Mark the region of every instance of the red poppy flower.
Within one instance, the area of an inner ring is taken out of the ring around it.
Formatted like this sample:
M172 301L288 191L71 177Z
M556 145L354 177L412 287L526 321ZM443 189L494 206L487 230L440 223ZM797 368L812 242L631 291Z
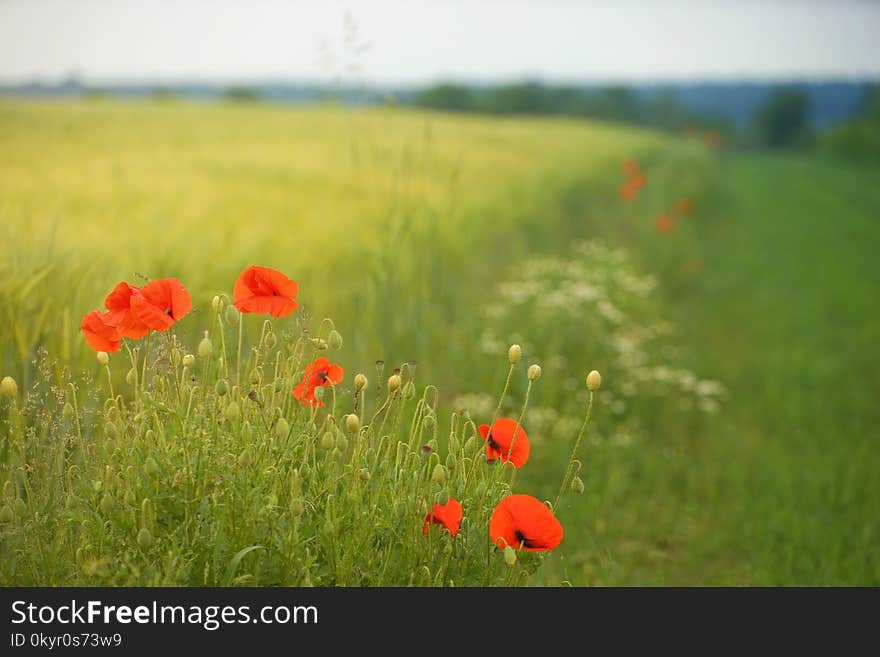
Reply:
M722 143L723 139L722 135L719 131L715 130L710 130L705 133L704 138L704 142L708 148L716 149L720 147Z
M192 307L191 296L177 278L167 278L152 281L143 287L138 294L133 294L130 298L130 304L131 310L136 318L150 329L158 331L165 331L190 311Z
M121 336L117 327L109 323L109 313L105 313L99 310L95 310L83 316L81 323L81 329L87 342L92 349L111 353L120 350Z
M504 462L509 462L516 468L522 467L528 461L530 450L530 441L524 429L516 421L509 418L500 418L495 421L490 430L489 425L481 424L478 428L481 435L486 442L486 456L488 461L500 460Z
M454 538L458 533L463 515L462 506L456 499L450 498L446 505L441 505L437 502L433 506L432 510L427 513L424 520L422 533L426 535L429 531L431 524L440 524L449 531L450 535Z
M640 172L639 166L635 159L631 157L627 157L622 160L621 165L621 169L623 173L629 175L627 176L632 176Z
M235 284L233 294L233 305L242 313L270 314L274 317L285 317L293 313L297 306L295 298L298 293L298 284L277 270L258 266L250 266L241 273Z
M140 293L140 289L125 282L120 282L105 299L105 306L108 310L108 323L118 328L121 337L133 339L140 339L149 332L149 327L140 320L131 309L131 303L132 297Z
M620 186L620 194L623 199L627 200L631 200L637 197L638 194L648 181L646 177L641 171L636 171L629 176L629 178Z
M678 214L683 216L690 215L693 210L693 203L690 198L686 197L682 197L677 200L675 206L675 210Z
M489 528L490 538L496 546L503 548L509 546L517 549L521 548L526 551L539 552L551 550L558 546L563 537L563 528L557 519L546 505L536 498L529 495L515 494L502 499L496 507L490 520Z
M307 366L305 372L303 380L296 385L292 393L297 400L306 405L319 408L323 407L323 401L316 398L315 391L316 387L335 385L339 384L344 378L344 369L337 364L331 364L328 358L320 357Z
M667 214L663 214L658 217L655 223L655 228L659 233L666 234L672 232L676 226L676 222L674 218Z

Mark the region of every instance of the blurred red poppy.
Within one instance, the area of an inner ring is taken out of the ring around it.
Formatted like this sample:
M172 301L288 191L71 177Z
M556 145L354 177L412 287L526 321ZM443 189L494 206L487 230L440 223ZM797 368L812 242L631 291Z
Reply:
M516 421L509 418L500 418L495 421L490 430L490 425L481 424L478 428L480 434L486 442L486 459L491 462L497 460L504 462L509 462L516 468L522 467L528 460L530 452L530 441L523 427L519 425Z
M83 316L81 323L81 329L88 344L93 350L111 353L119 350L121 342L121 336L117 327L109 323L109 313L105 313L99 310L95 310Z
M140 320L131 309L131 303L132 297L140 293L140 289L125 282L120 282L105 299L105 306L108 310L108 323L118 328L121 337L133 339L140 339L148 333L149 327Z
M712 149L716 149L720 147L722 143L723 139L722 135L719 131L715 130L709 130L704 135L704 142L706 146Z
M315 398L315 388L339 384L344 379L344 369L337 364L331 364L327 357L319 357L306 367L303 380L295 386L292 394L302 404L313 407L320 408L324 405L322 400Z
M250 266L241 273L235 284L233 294L233 305L242 313L270 314L274 317L284 317L290 315L297 307L298 284L279 271L270 268L258 266Z
M637 197L638 194L648 181L646 177L641 171L637 171L632 174L629 177L620 187L620 196L626 200L631 200Z
M436 524L440 524L449 531L450 535L454 538L458 533L463 515L462 505L454 498L450 498L445 505L434 504L432 510L427 513L424 520L422 534L428 534L432 523Z
M681 197L676 201L675 208L675 212L680 215L685 216L690 215L693 210L693 203L691 199L687 197Z
M655 229L662 234L667 234L673 231L676 226L676 220L668 214L663 214L658 217L655 223Z
M621 169L623 173L629 175L627 176L632 176L640 172L639 166L637 162L634 158L630 157L625 157L621 162Z
M489 530L490 538L495 545L501 548L508 546L533 552L549 551L558 546L563 537L563 528L557 519L546 505L536 498L529 495L515 494L502 499L496 507L490 520Z
M131 311L137 319L150 329L158 331L165 331L190 311L192 307L192 301L190 295L177 278L166 278L151 281L142 288L139 294L133 294L130 298Z

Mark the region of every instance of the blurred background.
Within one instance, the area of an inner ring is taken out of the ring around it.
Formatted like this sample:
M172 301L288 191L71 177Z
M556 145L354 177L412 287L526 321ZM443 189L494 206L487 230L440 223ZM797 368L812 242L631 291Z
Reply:
M605 379L582 458L586 491L560 511L567 539L542 570L547 584L877 585L880 581L880 311L880 264L874 254L880 233L880 4L866 0L765 2L393 1L334 2L270 1L0 0L0 373L14 375L26 390L41 375L98 370L78 325L118 281L177 276L192 291L196 310L179 327L192 346L209 326L210 298L230 291L237 274L250 263L276 267L300 282L301 318L332 317L346 344L335 360L373 378L406 360L417 361L417 381L439 385L442 406L486 421L505 380L510 342L545 369L524 422L535 445L521 488L552 498L585 407L584 374L598 368ZM505 408L514 414L524 400L523 370Z

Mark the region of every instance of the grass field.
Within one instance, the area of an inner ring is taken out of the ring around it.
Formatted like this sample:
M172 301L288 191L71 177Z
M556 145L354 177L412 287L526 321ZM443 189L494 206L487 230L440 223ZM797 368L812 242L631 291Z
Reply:
M808 158L713 153L696 143L616 126L573 121L468 118L394 110L299 109L233 104L2 101L0 107L0 323L3 336L0 369L29 389L39 377L30 362L39 346L48 350L57 377L66 365L95 377L99 369L77 329L81 315L99 306L112 284L139 274L180 277L191 291L197 308L181 335L191 344L211 325L210 298L231 288L238 272L249 263L277 267L299 281L305 312L332 317L346 344L338 358L348 372L375 373L373 361L417 359L419 384L437 383L445 412L464 406L475 416L503 387L508 343L522 342L526 360L543 366L525 419L535 452L516 485L552 500L584 402L583 375L595 366L605 378L582 457L586 492L559 509L567 537L538 573L537 582L616 585L699 584L815 585L880 583L880 453L878 360L880 267L872 251L880 235L880 175ZM619 199L620 160L635 156L648 174L648 187L634 202ZM654 219L683 195L693 199L694 209L669 236L654 231ZM0 529L4 558L27 548L21 524ZM82 569L60 563L53 583L91 581ZM724 385L719 405L692 392L715 381ZM523 403L525 375L515 378L506 411ZM7 582L39 582L21 570L0 570Z

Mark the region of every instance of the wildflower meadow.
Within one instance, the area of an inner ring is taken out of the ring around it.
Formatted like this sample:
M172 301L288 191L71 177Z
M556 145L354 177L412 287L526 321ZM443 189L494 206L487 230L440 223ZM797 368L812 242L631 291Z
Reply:
M466 586L688 584L863 584L880 582L876 430L876 262L868 246L877 235L875 173L825 161L728 152L714 129L680 134L561 118L487 118L390 107L284 106L101 98L89 100L0 100L0 584L31 586Z

